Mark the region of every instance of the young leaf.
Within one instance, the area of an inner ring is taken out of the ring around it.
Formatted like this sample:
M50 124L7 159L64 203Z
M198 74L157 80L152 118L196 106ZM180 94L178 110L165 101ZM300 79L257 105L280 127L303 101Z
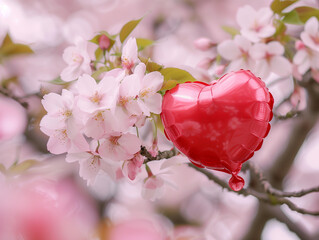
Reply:
M138 48L138 51L142 51L145 48L153 44L155 42L149 39L139 38L136 39L136 40Z
M13 55L24 54L28 54L33 53L33 51L29 46L22 44L17 44L13 42L9 35L10 34L7 34L4 39L0 48L0 58L8 57Z
M103 55L103 50L101 48L97 48L95 52L95 57L96 61L98 61L102 59Z
M102 73L110 70L108 67L104 66L102 67L101 67L96 71L92 74L92 76L95 80L99 80L100 73L101 75Z
M125 40L129 35L135 28L139 23L142 19L142 18L139 19L130 21L124 25L120 31L120 33L119 34L121 43L123 43Z
M57 78L48 82L49 83L56 85L66 85L70 83L71 82L67 82L63 81L60 77L57 77Z
M282 19L283 23L298 25L304 24L303 23L300 18L296 10L292 10L292 11L284 15L284 18Z
M284 9L298 1L300 0L273 0L273 2L271 4L271 8L274 13L281 14Z
M16 165L11 166L9 170L10 173L14 174L18 174L22 173L32 167L39 163L38 161L30 159L31 160L27 160L20 163Z
M140 61L144 63L146 65L146 69L148 72L159 71L163 69L163 66L154 62L153 62L149 59L147 58L139 57Z
M303 6L304 7L299 7L295 8L296 13L297 12L300 19L302 23L308 22L307 21L308 19L314 16L318 18L319 20L319 9L311 7Z
M197 80L191 75L191 74L184 70L176 68L174 68L168 67L170 68L165 68L160 71L161 73L164 77L164 83L161 89L161 91L164 91L169 90L176 86L177 84L187 82L193 82Z
M239 30L233 27L227 26L222 26L222 28L225 32L229 34L233 37L236 35L240 34Z

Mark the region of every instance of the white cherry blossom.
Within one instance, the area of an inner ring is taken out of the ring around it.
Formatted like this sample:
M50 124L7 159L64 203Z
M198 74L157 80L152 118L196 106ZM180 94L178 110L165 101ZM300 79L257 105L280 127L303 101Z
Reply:
M234 39L232 40L226 40L219 44L217 48L218 53L225 59L231 62L228 67L228 71L232 71L240 69L247 69L252 70L254 67L254 62L250 54L250 50L252 46L251 42L244 37L240 35L236 35Z
M284 47L280 43L276 41L272 41L267 44L262 43L258 43L253 46L250 50L250 55L257 61L255 70L255 74L263 79L268 77L271 72L275 73L279 76L287 76L292 73L292 66L290 62L283 56L284 52Z
M262 39L272 36L276 30L271 21L272 21L273 13L270 8L262 8L256 11L255 9L248 5L240 8L237 12L236 18L238 23L241 28L241 34L248 39L253 42L258 42Z
M79 77L84 73L91 74L91 69L90 62L91 60L87 51L87 42L80 38L78 38L75 43L75 46L73 46L67 47L64 51L63 55L63 59L68 65L61 73L61 79L67 82L75 80Z
M100 110L111 109L115 107L118 92L119 84L118 80L114 77L110 76L106 76L98 83L89 75L85 74L77 81L76 86L79 96L78 102L77 104L80 110L84 112L91 113L96 112L94 111Z
M318 19L315 17L311 17L306 23L303 31L300 36L302 41L304 42L304 44L313 50L319 52L319 26Z
M102 157L113 161L122 161L127 160L133 158L136 153L140 151L141 141L136 135L129 133L113 133L112 135L106 136L100 142L99 152Z
M160 198L164 195L165 191L165 185L164 181L161 176L157 175L153 175L145 179L142 188L142 197L151 201L155 201L155 200Z
M142 166L144 161L144 157L139 153L136 153L133 158L125 161L122 168L123 174L125 176L129 179L133 181L141 170L140 170Z
M123 68L127 70L131 70L135 65L135 64L139 62L138 55L138 50L137 43L135 38L131 37L132 38L129 38L124 46L123 46L121 59Z
M293 59L293 63L297 66L298 73L302 75L306 73L309 69L319 69L319 52L313 50L313 49L306 47L304 43L300 41L296 42L296 47L297 51Z

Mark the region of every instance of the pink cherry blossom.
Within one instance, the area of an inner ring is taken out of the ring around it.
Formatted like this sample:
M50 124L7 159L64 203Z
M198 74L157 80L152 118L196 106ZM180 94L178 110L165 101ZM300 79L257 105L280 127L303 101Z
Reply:
M306 23L304 29L304 30L300 35L301 38L305 45L312 49L318 52L319 52L319 26L318 19L315 17L311 17Z
M64 128L52 129L47 128L44 126L40 126L41 131L47 135L49 136L49 141L48 139L47 147L50 152L54 154L61 154L67 152L72 152L87 151L88 149L88 143L80 131L70 132L65 126Z
M102 140L100 142L99 152L102 157L113 161L118 161L127 160L133 158L136 153L140 150L141 142L141 141L136 135L129 133L123 133L125 134L118 133L114 133L111 135L107 136Z
M162 96L158 92L161 88L163 84L163 76L158 72L152 72L144 75L146 68L145 63L140 63L135 69L133 74L125 77L122 82L120 87L119 94L119 103L128 110L132 115L138 115L143 114L149 117L151 112L158 114L161 112L161 108Z
M274 34L276 30L271 21L273 16L273 13L270 8L262 8L257 11L250 6L247 5L238 9L236 18L238 23L241 28L241 34L248 39L253 42L257 42L261 39L269 37Z
M302 75L306 73L309 69L319 69L319 52L315 51L312 49L305 46L302 41L297 41L296 43L296 47L297 51L293 59L293 63L297 66L298 73Z
M102 34L99 38L98 43L99 43L99 47L103 50L107 50L109 48L110 44L110 40L106 35Z
M131 70L135 65L135 64L139 62L138 55L138 49L136 41L136 39L131 37L132 38L129 38L124 46L123 46L121 59L123 68L127 70Z
M77 82L76 87L78 91L79 97L77 105L81 111L88 113L92 113L99 110L111 109L115 107L118 91L118 86L119 84L118 79L110 76L106 76L98 83L90 75L84 74L86 75L81 76Z
M79 162L80 167L79 174L84 180L86 180L88 185L90 185L94 184L96 178L99 173L102 172L106 173L114 179L115 177L115 170L114 166L113 166L99 155L95 150L90 150L92 151L73 153L68 153L66 160L68 162Z
M87 50L87 42L80 38L78 38L75 43L75 46L71 46L65 49L63 55L63 59L68 65L61 73L61 79L68 82L71 81L75 80L84 73L91 74L90 58L88 53Z
M54 93L50 93L44 96L42 101L41 101L43 106L48 113L42 119L40 125L45 127L51 129L61 128L67 126L71 126L75 124L75 119L73 114L73 110L75 102L73 92L63 89L61 95Z
M250 55L256 60L257 60L255 72L256 75L262 78L267 78L271 72L272 72L280 76L287 76L292 73L292 66L290 62L283 56L284 52L284 47L280 43L276 41L272 41L267 44L259 43L254 45L250 50Z
M151 201L155 201L156 199L160 198L164 195L165 187L164 181L161 176L155 175L153 175L144 180L144 183L142 187L142 194L143 198L147 199Z
M252 70L254 66L254 62L250 54L250 50L252 46L251 42L244 37L237 34L233 40L226 40L219 44L217 48L218 53L225 59L232 62L228 65L228 70L231 71L241 69L247 69Z
M139 153L136 153L133 158L125 161L122 169L124 176L125 176L131 180L133 181L136 177L139 172L144 161L144 157Z

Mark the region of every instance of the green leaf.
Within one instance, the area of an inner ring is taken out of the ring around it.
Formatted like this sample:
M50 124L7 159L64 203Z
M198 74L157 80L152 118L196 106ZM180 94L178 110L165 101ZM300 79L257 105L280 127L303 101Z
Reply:
M307 22L308 19L314 16L318 18L319 20L319 9L311 7L303 6L304 7L299 7L295 8L296 13L297 12L300 19L303 23Z
M125 40L129 35L135 28L139 23L142 19L142 18L139 19L130 21L124 25L120 31L120 33L119 34L121 43L123 43Z
M35 160L28 160L24 161L18 164L14 165L9 168L9 172L15 174L19 174L38 164L39 164L39 162Z
M296 10L294 10L286 14L285 15L283 19L282 18L283 23L298 25L304 24L303 23L299 17L299 16Z
M155 42L149 39L139 38L136 39L136 40L138 48L138 51L142 51L145 48L153 44Z
M193 82L197 80L191 75L191 74L184 70L176 68L174 68L168 67L170 68L165 68L160 71L160 72L164 77L164 82L162 87L160 91L164 91L169 90L173 88L178 84L186 82Z
M286 31L287 27L286 26L281 20L275 19L274 22L273 22L276 29L276 31L274 35L276 37L283 36Z
M95 57L96 61L98 61L102 59L103 55L103 50L101 48L97 48L95 52Z
M271 8L274 13L281 14L284 9L298 1L300 0L274 0L271 4Z
M108 67L104 66L102 67L101 67L96 71L92 74L92 76L95 80L99 80L99 77L101 73L105 72L110 70Z
M163 69L163 65L158 64L154 62L153 62L148 58L139 57L140 61L144 63L146 66L146 70L149 72L159 71Z
M6 171L6 169L3 164L0 163L0 173L1 171L4 175Z
M222 26L222 28L225 32L229 34L233 37L236 35L240 34L240 31L237 29L233 27L227 26Z
M61 77L57 77L57 78L48 82L49 83L56 85L66 85L70 83L71 82L66 82L61 79Z

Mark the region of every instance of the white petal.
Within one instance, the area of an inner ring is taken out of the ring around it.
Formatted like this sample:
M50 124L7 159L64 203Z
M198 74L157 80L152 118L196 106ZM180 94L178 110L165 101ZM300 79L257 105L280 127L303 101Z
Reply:
M284 52L284 48L280 43L276 41L272 41L267 44L267 52L272 55L282 55Z
M133 154L137 153L140 149L141 145L141 140L135 135L128 133L123 135L122 136L118 141L118 142L129 154Z
M307 58L308 56L307 51L303 50L298 50L293 59L293 63L297 65L299 65L303 63Z
M227 40L225 41L224 41L217 46L217 50L220 55L227 60L234 60L240 57L241 56L241 52L239 48L235 43L233 40Z
M89 185L93 184L100 170L100 160L93 159L93 154L91 158L80 162L80 165L79 174L83 179L87 180L88 185Z
M163 79L164 81L163 75L159 72L155 71L157 72L152 72L148 74L146 74L144 78L142 80L141 86L142 90L141 91L145 90L150 89L152 93L155 93L160 90L163 84Z
M317 34L318 34L318 30L319 30L318 28L319 26L317 18L313 16L314 17L309 18L305 25L305 33L306 31L309 35L314 36Z
M263 80L269 76L270 72L270 68L266 60L264 59L259 60L256 64L256 68L255 70L256 76L257 76L261 78Z
M244 37L240 35L236 35L234 39L235 42L240 49L244 51L248 52L251 47L251 42Z
M65 127L65 122L60 119L56 117L53 117L49 115L45 115L42 119L40 123L40 126L42 126L46 128L54 130L55 129L59 129Z
M80 152L76 153L68 153L66 156L66 160L65 158L66 162L72 163L70 162L82 161L86 160L92 157L92 154L85 152Z
M146 69L146 65L145 64L141 62L142 63L140 63L136 66L134 70L134 74L138 76L139 79L142 79L144 77Z
M237 22L241 28L249 28L254 24L256 13L255 9L253 9L250 5L246 5L246 6L239 8L237 12L236 18Z
M255 43L259 42L260 41L260 37L259 37L257 32L253 30L249 29L241 29L240 33L246 38L251 41Z
M274 14L270 8L266 7L267 8L262 8L258 10L257 14L258 18L258 23L261 25L265 26L271 23L270 22L270 21L273 15Z
M256 60L264 58L266 53L267 48L266 44L260 43L256 43L258 44L252 45L254 46L250 49L249 54L252 58Z
M271 71L275 73L280 76L287 76L291 74L292 72L292 66L290 62L285 58L281 56L276 56L272 58L270 62L270 67Z
M137 75L131 74L133 75L126 76L123 80L120 86L119 93L120 96L123 97L131 97L135 98L139 93L140 89L140 80Z
M58 94L54 93L50 93L44 96L42 101L41 102L46 111L50 114L55 114L59 112L64 106L63 100L61 96Z
M75 80L82 74L82 70L81 69L78 65L71 65L63 69L60 75L61 79L66 82L69 82Z
M147 108L148 108L150 112L152 112L156 114L160 114L162 110L161 111L162 102L162 98L161 94L157 93L149 97L144 99L145 104Z
M97 84L94 78L87 74L85 74L79 78L76 84L76 88L77 88L79 94L83 96L90 97L94 94L97 88Z

